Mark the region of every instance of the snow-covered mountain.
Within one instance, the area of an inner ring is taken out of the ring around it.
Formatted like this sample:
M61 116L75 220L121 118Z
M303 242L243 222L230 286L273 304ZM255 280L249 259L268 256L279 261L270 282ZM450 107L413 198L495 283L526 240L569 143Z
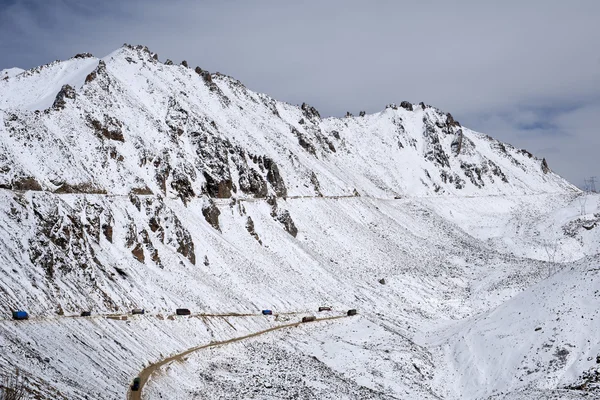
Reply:
M597 279L581 265L595 265L600 235L598 198L590 195L584 216L578 206L580 191L551 171L544 160L461 126L451 115L428 105L403 102L375 114L323 119L311 105L294 106L251 91L234 78L160 60L144 46L124 46L101 60L86 53L27 71L0 70L0 281L0 372L18 367L40 398L124 398L128 384L144 365L195 346L257 331L313 313L319 306L330 305L336 312L358 307L361 316L258 337L245 344L212 350L215 361L208 369L201 353L148 385L147 397L191 398L201 390L216 397L231 394L261 398L291 390L303 398L473 398L512 393L561 390L580 393L566 388L592 369L595 361L586 360L597 348L574 344L565 359L586 356L585 361L559 363L551 383L538 373L517 384L507 377L521 366L511 358L493 389L482 376L471 386L459 375L497 366L495 338L470 359L477 361L469 368L463 366L476 331L493 328L500 340L508 335L524 341L530 330L503 332L502 322L487 323L487 315L499 318L556 283L548 274L578 265L568 279ZM100 315L120 314L139 306L148 314L122 322L102 318L70 319L84 309ZM200 314L243 314L238 316L175 320L170 315L176 307L187 307ZM240 360L254 359L260 350L274 354L267 366L251 361L242 371L231 367ZM24 308L32 314L28 322L11 322L9 310ZM250 315L271 307L279 314L274 320ZM512 321L521 324L540 310L532 309ZM255 377L264 374L274 377L268 383ZM597 296L585 308L597 306ZM305 369L290 371L290 363ZM555 257L548 262L549 245Z

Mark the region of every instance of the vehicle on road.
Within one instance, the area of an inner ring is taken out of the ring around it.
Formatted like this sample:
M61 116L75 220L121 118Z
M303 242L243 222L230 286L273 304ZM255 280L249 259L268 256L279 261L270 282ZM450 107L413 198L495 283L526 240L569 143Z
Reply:
M91 316L91 311L82 311L80 315L82 317L87 317Z
M134 391L139 391L140 387L140 379L141 378L137 377L136 378L135 377L131 386L131 390Z
M324 307L319 307L318 311L320 312L325 311L331 311L332 309L331 307L327 306L322 306Z
M314 316L306 316L302 318L302 322L304 323L307 322L311 322L316 320L316 317Z
M22 310L17 310L12 312L12 316L14 320L25 320L29 319L29 316L27 312Z
M136 308L137 309L133 309L131 313L134 315L143 315L145 314L145 310L144 309Z
M180 315L184 316L187 315L191 315L191 311L188 309L182 308L178 308L180 309L176 309L176 315Z
M262 314L265 315L271 315L273 314L272 310L271 310L265 309L267 310L262 310Z
M347 315L349 316L353 316L357 314L357 310L355 309L350 309L349 311L348 309Z

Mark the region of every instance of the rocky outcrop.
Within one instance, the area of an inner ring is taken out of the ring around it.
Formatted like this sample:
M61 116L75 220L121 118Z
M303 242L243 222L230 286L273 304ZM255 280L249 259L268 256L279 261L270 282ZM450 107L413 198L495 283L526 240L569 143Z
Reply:
M60 90L55 99L52 107L57 110L65 109L66 104L66 100L64 99L69 99L74 100L76 97L76 93L74 88L67 84L62 86L61 90Z
M402 101L400 105L400 107L401 107L409 111L413 111L413 107L412 103L411 103L407 101Z
M320 120L321 118L320 114L317 109L311 106L306 103L302 103L301 108L302 111L306 118L310 120Z
M93 128L95 133L98 137L102 137L107 139L121 142L125 142L122 130L122 123L118 120L105 114L102 119L103 119L103 122L91 116L88 116L87 119L88 124Z
M448 155L446 154L440 141L439 135L434 125L426 115L423 119L424 128L423 135L426 144L424 149L425 153L424 155L426 159L432 162L439 167L444 167L448 168L450 167Z
M249 215L247 218L246 227L247 231L257 240L260 245L262 245L262 242L260 238L256 232L255 233L254 223L251 217Z
M543 158L541 165L542 172L545 174L547 174L551 171L549 167L545 158Z
M460 153L462 148L463 138L463 133L462 129L459 129L456 133L454 138L451 144L451 148L452 152L457 157Z
M212 199L208 199L202 209L202 212L205 219L212 227L219 231L221 231L219 224L219 219L220 211Z

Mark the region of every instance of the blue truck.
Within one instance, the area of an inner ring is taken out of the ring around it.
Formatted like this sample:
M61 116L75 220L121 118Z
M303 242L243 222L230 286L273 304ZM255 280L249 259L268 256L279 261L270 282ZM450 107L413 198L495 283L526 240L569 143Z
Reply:
M262 310L262 314L265 315L271 315L273 314L272 310L271 310L265 309L267 310Z
M25 320L29 319L29 316L27 312L26 311L18 310L12 312L12 316L14 320Z

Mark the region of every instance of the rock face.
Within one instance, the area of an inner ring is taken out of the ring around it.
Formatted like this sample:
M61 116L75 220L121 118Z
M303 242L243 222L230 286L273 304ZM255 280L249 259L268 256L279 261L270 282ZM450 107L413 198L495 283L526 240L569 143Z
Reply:
M544 174L549 174L547 173L551 172L551 171L549 167L545 158L542 160L541 167Z
M71 86L67 84L63 86L57 95L53 104L53 108L58 109L64 109L66 104L66 100L64 99L69 99L74 100L76 96L75 89Z

